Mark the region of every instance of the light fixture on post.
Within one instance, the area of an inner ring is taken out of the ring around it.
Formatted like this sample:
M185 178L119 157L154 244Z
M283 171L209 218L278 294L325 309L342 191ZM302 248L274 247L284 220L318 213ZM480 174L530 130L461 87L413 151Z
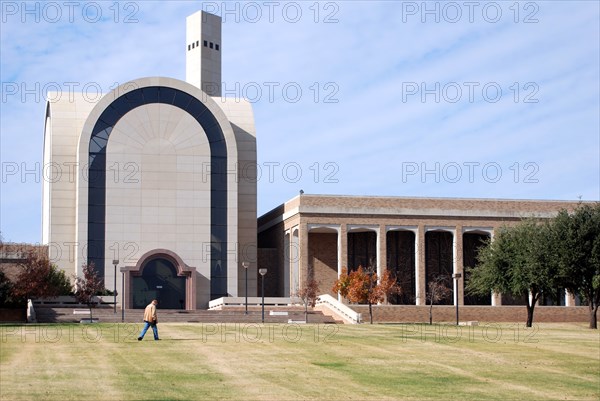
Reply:
M260 268L259 271L259 273L262 277L262 300L261 304L262 310L262 323L264 323L264 284L265 276L267 272L267 269L265 268Z
M113 261L114 269L114 283L113 287L114 303L114 314L116 314L116 286L117 268L118 263L119 265L119 261L118 259L114 259Z
M121 316L122 314L122 322L124 322L125 316L125 309L124 296L125 282L124 284L125 278L125 268L121 268L122 278L122 282L121 301L121 307L122 311Z
M242 261L242 266L245 270L245 313L247 316L248 312L248 272L249 263L245 261L243 263Z
M462 275L461 273L456 273L452 275L452 277L455 281L455 294L454 299L455 297L456 317L456 324L458 327L459 323L459 311L458 292L458 282Z

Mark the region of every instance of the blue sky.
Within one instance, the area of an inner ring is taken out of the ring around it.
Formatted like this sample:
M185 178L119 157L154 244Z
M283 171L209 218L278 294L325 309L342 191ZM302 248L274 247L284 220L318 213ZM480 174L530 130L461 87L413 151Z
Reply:
M2 168L0 199L0 228L4 241L38 242L41 237L41 191L45 89L86 90L91 98L130 80L146 76L166 76L185 80L185 17L201 8L223 16L223 77L227 96L249 97L253 103L258 141L258 207L260 215L296 195L300 189L312 194L329 194L578 200L600 200L600 84L599 1L475 2L408 2L380 1L304 2L29 2L1 2L0 48L2 95L0 106L0 153Z

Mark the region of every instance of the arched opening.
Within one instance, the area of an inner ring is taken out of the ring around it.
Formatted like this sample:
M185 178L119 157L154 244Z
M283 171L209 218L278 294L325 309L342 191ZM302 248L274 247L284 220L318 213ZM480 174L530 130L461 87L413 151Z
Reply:
M425 256L426 254L425 268L427 292L429 293L429 283L436 282L441 286L445 286L448 290L449 296L443 298L436 304L447 305L452 305L454 294L452 285L453 263L453 233L445 231L430 231L425 233Z
M402 289L401 294L389 296L388 301L392 304L403 304L410 305L415 303L416 289L415 262L415 232L402 230L400 231L388 231L386 240L387 246L387 268L396 278L397 283Z
M370 267L371 264L376 265L377 249L376 251L377 241L377 234L375 231L367 230L356 230L347 234L348 242L348 272L356 270L361 266L364 268Z
M124 273L125 285L126 308L138 309L143 308L153 299L158 299L160 309L179 309L192 310L196 309L196 285L197 273L196 268L186 265L176 253L165 249L156 249L146 253L140 258L135 266L125 267L120 270Z
M471 273L470 269L476 268L478 261L478 255L480 250L490 238L490 233L474 232L468 232L463 234L463 254L464 276L464 285L467 286ZM464 300L464 305L491 305L491 295L470 295L465 293Z
M133 309L139 309L143 308L154 299L159 300L159 306L163 309L185 309L186 291L186 277L178 276L177 270L172 261L164 257L156 257L145 262L141 274L132 278Z

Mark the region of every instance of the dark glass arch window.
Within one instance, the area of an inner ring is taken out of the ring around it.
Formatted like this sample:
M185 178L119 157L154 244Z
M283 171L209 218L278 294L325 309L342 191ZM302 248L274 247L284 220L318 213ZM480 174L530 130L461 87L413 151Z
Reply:
M89 155L88 180L88 248L95 251L88 253L88 263L94 263L99 276L104 277L105 268L106 196L106 149L110 135L114 127L125 114L138 107L154 103L169 104L185 111L197 121L207 135L211 152L211 265L211 299L227 296L227 176L227 148L222 130L216 118L202 102L188 93L173 88L161 86L152 86L133 90L115 99L102 113L94 125L89 144Z

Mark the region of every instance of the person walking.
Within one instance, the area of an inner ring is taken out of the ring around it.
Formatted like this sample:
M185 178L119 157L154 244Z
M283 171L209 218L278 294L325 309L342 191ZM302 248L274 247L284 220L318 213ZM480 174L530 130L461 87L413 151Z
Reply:
M158 335L157 322L157 317L156 306L158 302L155 298L151 303L146 306L143 319L145 324L138 338L138 341L141 341L150 327L152 327L153 332L154 336L154 340L160 340Z

